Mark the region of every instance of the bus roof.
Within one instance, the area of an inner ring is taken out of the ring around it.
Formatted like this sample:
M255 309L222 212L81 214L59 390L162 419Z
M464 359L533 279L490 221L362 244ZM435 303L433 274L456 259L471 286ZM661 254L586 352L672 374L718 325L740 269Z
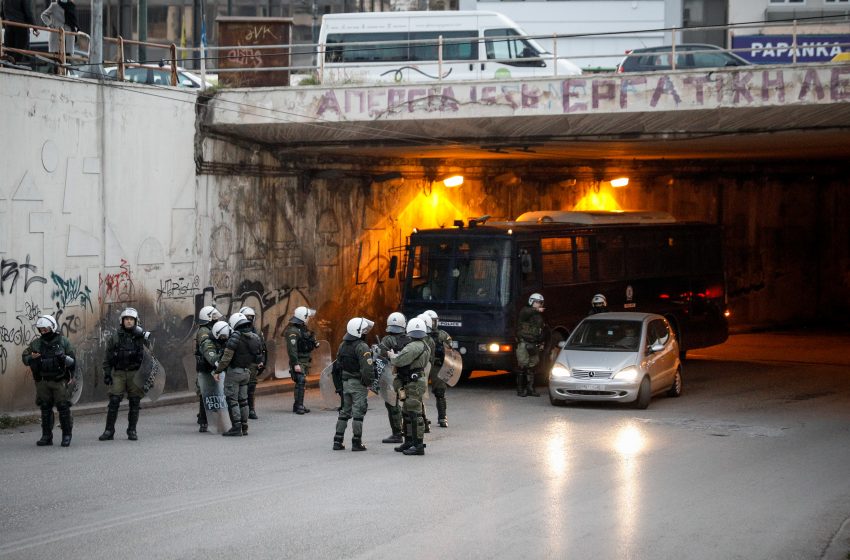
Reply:
M516 218L515 223L567 223L584 225L627 224L645 223L662 224L676 223L676 219L670 214L665 212L647 211L614 212L598 211L585 211L581 212L565 211L534 211L525 213Z

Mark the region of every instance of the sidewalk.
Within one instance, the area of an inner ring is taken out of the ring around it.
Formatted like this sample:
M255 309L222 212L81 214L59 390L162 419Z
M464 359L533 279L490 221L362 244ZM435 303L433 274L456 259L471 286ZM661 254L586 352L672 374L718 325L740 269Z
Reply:
M198 398L193 389L192 391L182 391L163 394L154 402L146 398L141 401L141 408L143 409L191 403L197 403ZM293 392L294 384L290 378L280 379L272 378L258 383L255 395L264 395ZM72 406L73 416L81 416L105 413L107 401L96 401ZM41 412L37 407L29 410L22 410L5 413L10 417L38 416ZM308 388L319 387L319 374L308 375L306 386ZM128 404L126 398L122 402L122 408L126 408Z

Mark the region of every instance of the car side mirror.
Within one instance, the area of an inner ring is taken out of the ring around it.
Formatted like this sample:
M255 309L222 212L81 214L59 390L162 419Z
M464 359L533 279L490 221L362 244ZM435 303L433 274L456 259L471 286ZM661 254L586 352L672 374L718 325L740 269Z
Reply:
M664 348L664 344L660 342L655 342L650 346L650 350L654 353L662 351Z

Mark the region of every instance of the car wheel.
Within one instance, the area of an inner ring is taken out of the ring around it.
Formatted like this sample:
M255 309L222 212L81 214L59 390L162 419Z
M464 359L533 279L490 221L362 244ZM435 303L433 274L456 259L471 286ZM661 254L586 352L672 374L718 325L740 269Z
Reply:
M682 380L681 372L681 368L677 368L672 386L670 388L667 393L667 397L673 397L673 398L681 396L683 387Z
M644 377L641 383L637 397L634 403L634 408L643 410L648 408L651 398L651 387L649 377Z
M552 398L551 394L549 395L550 405L558 407L562 407L566 406L567 402L566 400Z

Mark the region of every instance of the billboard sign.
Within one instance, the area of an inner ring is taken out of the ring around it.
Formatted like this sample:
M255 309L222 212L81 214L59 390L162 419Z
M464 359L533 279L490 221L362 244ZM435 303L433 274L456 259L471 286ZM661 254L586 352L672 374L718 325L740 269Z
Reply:
M732 47L737 55L755 64L776 64L791 63L793 59L792 46L794 38L790 35L755 35L733 36ZM844 52L850 52L850 34L826 35L801 35L797 34L797 62L823 62L831 60L835 55Z

